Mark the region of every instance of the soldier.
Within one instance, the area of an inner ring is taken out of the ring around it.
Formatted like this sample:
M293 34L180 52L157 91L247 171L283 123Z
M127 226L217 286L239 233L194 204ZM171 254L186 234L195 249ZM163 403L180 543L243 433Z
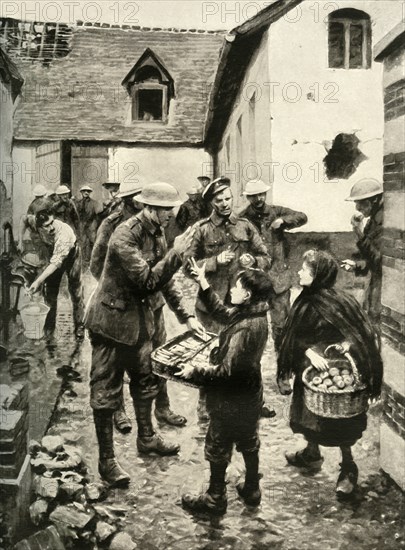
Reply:
M52 201L47 196L47 190L45 186L41 184L35 186L33 190L34 200L30 204L27 210L27 215L37 215L35 214L42 210L48 209L51 204L52 206Z
M252 266L262 268L269 267L270 262L266 247L263 243L257 231L250 221L236 215L232 210L233 198L229 178L220 177L209 184L203 191L203 198L212 208L212 215L197 224L192 244L186 255L187 259L193 257L197 260L207 258L206 267L207 278L213 289L225 303L229 305L229 291L235 280L236 275L243 269ZM217 331L221 328L207 313L202 301L197 296L196 309L197 315L207 329Z
M84 262L90 262L91 252L95 243L98 223L99 206L97 202L90 197L93 190L90 186L84 185L80 190L82 197L77 203L77 210L79 215L81 232L80 230L82 241L82 253Z
M140 212L143 207L136 199L142 189L138 184L128 183L124 182L119 193L118 192L117 198L123 199L119 209L108 216L101 224L97 232L96 241L93 248L91 256L90 267L91 272L96 279L99 280L103 269L109 241L115 229L122 223ZM115 412L113 417L116 428L122 433L127 433L131 431L132 425L130 418L126 414L123 396L122 394L120 408Z
M120 188L120 183L116 182L106 182L101 185L107 190L109 196L107 200L103 202L102 210L99 215L100 222L106 218L111 214L118 209L121 202L121 199L117 196Z
M198 221L206 217L209 215L206 203L202 197L203 186L199 183L192 186L187 193L189 197L180 207L176 218L176 222L181 232L193 225Z
M166 340L163 312L164 296L180 321L187 324L188 328L203 333L203 328L195 318L183 308L180 296L170 279L181 266L183 253L190 247L193 232L192 228L175 239L172 249L168 252L163 230L173 212L174 207L180 205L178 191L167 183L156 183L145 186L138 200L144 204L142 212L123 223L115 230L110 240L101 278L89 304L86 319L92 345L91 400L99 448L99 471L102 478L111 485L127 484L130 478L121 468L115 458L113 440L113 413L120 408L124 370L128 373L130 380L130 392L133 400L138 428L137 446L140 453L177 454L179 446L164 441L154 430L151 415L153 399L158 395L162 380L153 374L151 368L151 352Z
M90 269L93 276L99 281L102 272L110 238L116 228L123 222L142 211L143 205L136 201L136 196L139 195L142 189L139 184L128 183L124 183L117 197L121 202L118 208L104 220L98 228L96 240L91 255Z
M220 177L209 184L203 191L203 198L213 208L210 217L196 224L196 229L192 244L186 255L187 259L194 257L195 260L206 259L206 276L210 285L224 303L229 306L229 293L240 271L249 267L269 268L270 261L266 247L263 243L257 231L250 221L238 216L232 211L233 199L229 178ZM199 293L197 297L196 308L197 316L207 330L217 333L223 328L207 311ZM198 409L199 419L204 420L208 419L205 404L205 392L201 389Z
M78 238L80 235L80 220L74 201L70 198L71 190L65 185L61 185L55 190L56 200L53 206L53 213L55 217L71 226Z
M53 205L52 200L47 195L47 190L45 186L41 184L39 184L34 187L33 192L34 198L27 210L27 214L21 218L19 229L19 250L23 252L24 246L24 234L28 229L32 244L42 261L47 257L46 248L39 237L35 224L35 215L42 210L51 210Z
M257 228L272 260L271 267L269 273L273 288L269 301L273 340L276 353L278 353L281 343L283 328L290 309L290 291L292 284L292 276L288 260L288 248L285 234L285 230L299 227L307 223L307 217L304 213L280 206L266 204L266 196L270 188L262 180L252 180L247 183L243 194L249 201L249 206L240 212L240 216L249 219Z
M382 242L384 213L383 190L382 184L374 179L368 178L358 181L352 188L349 196L346 200L355 202L356 209L360 213L354 215L351 222L357 241L357 247L362 258L356 261L348 259L342 262L342 267L347 271L353 271L357 277L370 274L370 280L365 295L363 307L369 316L379 338L381 331L380 323L381 319L382 260L381 246ZM364 218L369 218L366 224L362 230Z
M37 292L41 285L44 284L44 294L46 302L50 308L46 320L44 329L47 336L51 337L55 330L58 295L62 277L65 272L67 276L69 292L72 300L74 325L76 337L81 340L84 336L83 315L83 290L81 276L81 252L77 242L77 238L72 228L66 223L56 219L51 212L46 210L36 213L35 221L39 236L49 249L49 264L31 285L29 289L30 292Z

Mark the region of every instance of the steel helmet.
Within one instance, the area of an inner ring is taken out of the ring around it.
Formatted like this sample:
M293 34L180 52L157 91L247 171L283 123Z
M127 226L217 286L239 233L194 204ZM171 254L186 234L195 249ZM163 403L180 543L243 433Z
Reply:
M42 197L46 195L47 194L47 190L45 186L41 184L39 184L35 186L33 190L33 195L36 197Z
M207 176L200 176L196 179L201 183L203 187L205 187L211 182L211 178Z
M137 196L137 201L146 205L173 208L182 204L177 190L170 184L163 182L158 182L146 185L145 185L142 190L141 194Z
M127 182L125 181L121 184L119 194L118 192L117 197L121 198L138 194L142 191L142 187L139 183Z
M86 185L85 185L80 188L80 192L85 191L93 192L93 190L90 186Z
M263 193L267 193L270 189L271 188L267 185L261 180L257 179L258 180L251 180L247 182L244 192L242 194L246 196L259 194Z
M71 190L65 185L61 185L59 186L58 186L55 192L56 195L70 194Z
M120 183L118 182L105 182L101 184L103 185L102 186L108 190L118 190L119 186L120 188Z
M350 192L350 196L345 199L347 201L356 201L365 199L370 198L383 193L383 187L381 183L377 180L372 178L364 178L353 185Z
M203 187L200 183L196 183L191 186L187 192L188 195L198 194L202 192L203 188Z

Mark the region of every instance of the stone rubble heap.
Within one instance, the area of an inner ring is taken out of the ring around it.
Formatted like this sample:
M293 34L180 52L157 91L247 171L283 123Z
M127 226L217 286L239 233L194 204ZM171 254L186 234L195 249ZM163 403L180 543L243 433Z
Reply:
M120 531L124 526L124 520L127 509L122 506L105 505L99 504L107 495L107 488L103 483L91 483L86 475L86 469L79 449L73 445L66 443L62 437L49 435L42 438L41 443L31 441L29 447L33 472L33 490L35 494L35 500L29 508L32 524L47 531L47 537L59 537L62 547L90 549L107 548L111 550L134 550L137 546L128 535ZM28 550L33 547L37 548L39 532L35 535L17 544L14 550ZM49 524L56 528L51 531ZM29 545L31 538L33 546Z

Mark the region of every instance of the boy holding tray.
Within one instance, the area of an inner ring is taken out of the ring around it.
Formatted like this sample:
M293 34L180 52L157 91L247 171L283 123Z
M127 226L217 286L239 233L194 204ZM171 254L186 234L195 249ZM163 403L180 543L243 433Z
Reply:
M210 360L211 366L207 368L195 367L188 364L181 365L182 369L177 375L186 379L191 378L205 387L207 392L207 407L210 419L205 445L205 456L210 464L210 482L208 490L199 496L183 495L182 500L183 506L192 512L207 512L213 514L224 514L227 507L225 476L227 466L231 459L233 444L242 453L246 467L245 482L237 486L238 493L246 504L258 505L262 497L259 485L259 447L258 426L263 400L263 392L260 361L266 345L268 336L268 325L266 313L268 309L267 298L271 288L271 283L267 274L262 270L249 268L239 274L234 287L230 290L232 307L226 307L210 287L205 275L205 263L200 269L193 258L189 261L191 265L191 274L199 284L201 289L200 296L211 315L225 326L219 336L219 347L212 349Z

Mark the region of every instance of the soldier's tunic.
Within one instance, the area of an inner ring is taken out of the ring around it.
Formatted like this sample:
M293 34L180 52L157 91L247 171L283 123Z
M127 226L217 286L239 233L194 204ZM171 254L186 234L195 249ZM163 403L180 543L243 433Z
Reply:
M382 254L381 250L382 244L384 214L383 203L383 198L376 204L364 229L363 237L356 243L362 258L366 262L364 267L360 261L355 270L356 275L370 275L369 285L366 292L363 306L369 317L378 335L382 332L380 325L382 308L381 303L382 277Z
M186 259L193 257L197 260L206 259L206 275L211 287L225 304L229 304L229 290L235 283L237 274L244 269L239 260L243 254L248 253L255 258L255 267L266 269L270 268L270 260L266 247L256 229L251 222L232 213L228 218L223 218L213 212L210 217L198 223L191 246L186 255ZM219 331L220 325L211 319L199 294L197 298L196 309L198 317L208 330ZM222 265L217 262L217 256L226 249L235 253L235 258L228 264Z
M99 221L100 223L110 215L115 212L119 210L121 203L122 205L122 198L118 197L113 198L103 202L102 210L99 214Z
M97 202L90 198L83 198L77 202L77 209L80 220L80 229L82 248L82 254L85 261L90 261L91 252L95 242L96 238L98 222L99 207Z
M284 231L290 229L299 227L307 223L307 217L304 213L280 206L265 204L263 209L257 209L250 205L240 213L241 216L247 218L257 227L271 257L272 262L269 274L272 282L273 290L269 300L273 339L276 350L280 348L282 331L290 309L290 289L292 285L292 275L288 260L288 245ZM282 218L284 222L277 230L271 229L271 225L277 218Z
M53 213L56 218L70 225L78 238L80 235L80 221L76 206L71 198L66 202L59 200L56 201L53 206Z
M109 241L115 229L122 223L138 213L140 212L133 209L129 209L123 202L121 207L116 211L111 214L102 222L98 229L96 239L92 250L90 264L90 270L93 276L98 280L100 277L103 269L104 263L107 253Z
M162 344L166 339L163 314L163 307L166 298L169 306L175 313L180 322L184 323L191 315L182 307L180 294L175 288L171 279L182 263L180 256L173 250L167 251L167 244L161 229L146 218L143 211L119 226L114 232L110 240L106 258L99 283L90 301L85 321L90 334L93 350L91 376L91 406L96 409L118 410L120 406L124 370L130 375L130 388L132 399L149 399L157 396L162 383L160 379L152 373L150 355L154 348Z
M30 204L27 210L27 214L24 220L24 228L23 233L28 228L31 242L41 261L45 262L50 259L49 250L39 235L35 223L35 217L38 212L46 210L47 211L52 212L54 202L48 197L42 196L44 197L36 197Z
M205 201L204 201L202 197L200 193L193 198L190 198L181 205L179 209L178 213L176 217L176 222L181 232L185 231L189 227L193 225L200 220L208 216L210 212Z

